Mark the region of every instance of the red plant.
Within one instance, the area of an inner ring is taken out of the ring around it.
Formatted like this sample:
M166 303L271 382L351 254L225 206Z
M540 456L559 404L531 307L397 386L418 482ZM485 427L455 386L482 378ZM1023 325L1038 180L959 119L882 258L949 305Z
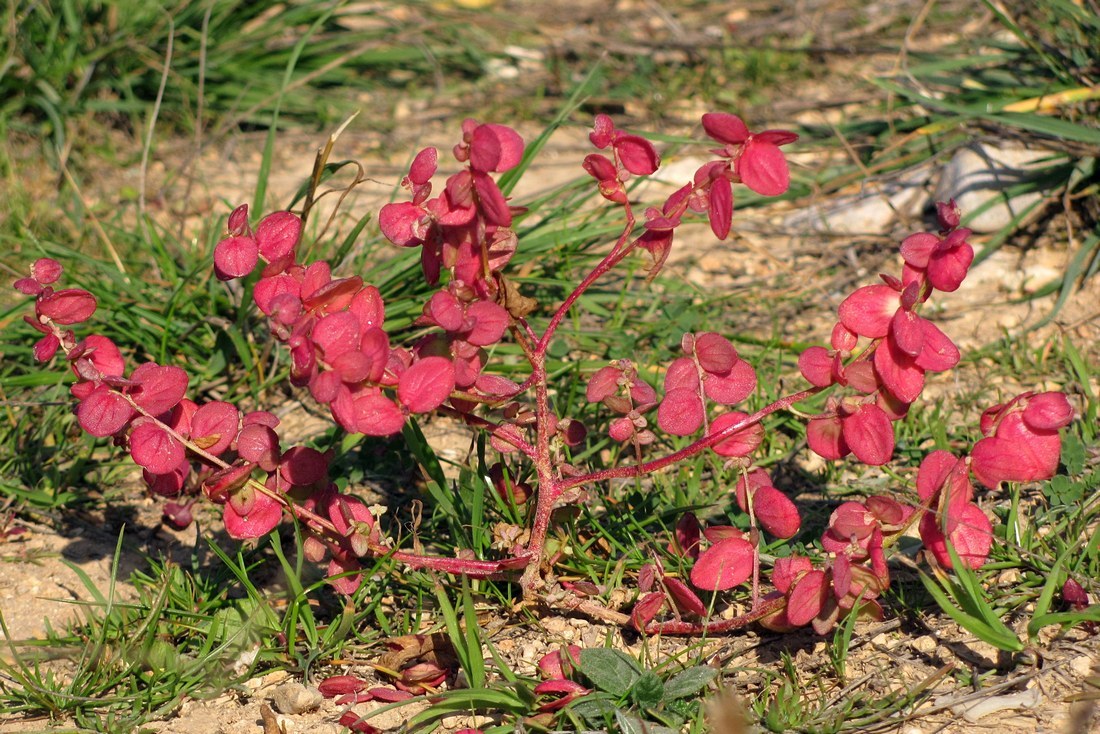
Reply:
M77 420L86 432L126 447L153 492L171 499L170 519L185 526L197 495L221 506L227 532L238 540L260 537L291 513L305 531L304 554L327 566L330 582L345 595L356 591L364 558L386 557L410 566L478 577L516 578L528 599L542 594L558 552L546 542L555 508L582 501L588 492L612 480L642 478L711 450L740 473L730 499L747 516L746 529L702 525L692 513L677 522L665 558L680 567L666 574L659 557L641 571L636 602L628 616L581 598L601 591L588 581L564 582L551 597L649 632L688 633L734 629L755 621L780 630L809 624L822 633L849 611L879 614L878 597L890 582L885 551L915 521L934 560L949 566L948 542L973 567L985 563L993 538L989 521L975 500L970 472L985 485L1049 478L1059 463L1059 431L1074 413L1061 393L1027 393L985 412L981 439L966 459L937 450L924 459L917 477L918 508L884 495L838 506L820 542L828 557L820 567L799 556L778 557L762 590L761 537L792 538L802 527L795 497L753 462L766 437L765 419L828 389L833 391L806 428L809 448L830 461L847 456L876 467L894 460L894 425L923 391L926 374L953 368L960 356L953 342L920 311L933 292L958 289L974 256L953 202L939 206L940 232L913 234L901 243L902 271L853 292L840 305L828 347L810 347L799 356L799 369L811 386L753 410L733 410L757 391L757 373L726 336L711 332L684 334L682 355L665 366L660 394L644 377L651 369L621 357L590 374L584 396L611 411L606 433L631 449L620 465L591 470L570 463L571 449L585 447L587 427L556 412L546 360L559 328L583 294L634 251L648 251L655 276L670 254L676 229L693 214L705 214L716 237L730 233L736 183L769 197L787 192L791 175L781 147L798 139L786 131L751 132L734 114L704 114L703 129L721 145L691 180L638 220L625 183L656 171L661 161L654 145L598 116L590 138L599 150L582 163L602 197L621 210L625 225L605 255L538 324L528 318L535 306L503 273L521 243L511 224L525 211L511 205L493 175L516 168L525 154L523 139L507 126L466 120L453 154L460 167L432 197L440 155L431 147L418 153L402 183L410 198L381 208L380 230L396 247L419 248L423 276L436 290L419 306L418 339L398 344L386 328L386 307L378 289L356 276L336 277L326 262L301 262L302 220L290 211L267 214L252 229L246 206L233 211L214 255L215 274L224 281L257 274L251 299L289 355L291 383L308 390L346 433L390 437L421 416L441 410L486 433L497 455L488 476L497 493L527 514L528 527L501 530L498 558L445 557L395 548L363 500L339 489L328 473L332 457L305 446L284 446L275 415L214 400L200 405L188 398L189 380L182 368L148 362L130 368L117 345L97 334L78 340L72 327L93 317L97 299L83 289L54 290L62 266L49 258L36 261L15 288L34 298L35 358L45 362L62 352L73 373ZM400 643L401 663L387 668L405 692L431 691L446 678L450 665L430 656L418 638ZM586 690L563 675L569 663L559 658L544 665L551 678L536 689L544 712L562 706ZM520 347L529 371L519 382L494 374L490 351L506 338ZM752 608L740 616L711 622L715 594L752 581ZM331 679L326 686L348 696L378 696L346 681Z

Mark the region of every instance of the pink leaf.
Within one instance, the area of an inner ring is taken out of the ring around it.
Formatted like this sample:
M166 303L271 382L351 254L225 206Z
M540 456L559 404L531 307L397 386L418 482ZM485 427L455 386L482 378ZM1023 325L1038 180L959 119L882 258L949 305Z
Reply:
M706 607L695 593L681 580L671 577L666 577L663 581L666 588L676 607L680 612L702 616L706 615Z
M586 398L588 402L601 402L606 398L617 393L619 389L618 381L622 374L620 370L609 366L598 369L589 379L586 390Z
M974 569L980 568L986 562L992 543L992 524L977 505L971 502L964 505L955 518L954 527L950 534L950 540L961 560ZM945 537L940 527L937 517L932 513L926 513L921 520L919 528L922 540L941 565L947 568L953 568Z
M466 341L476 346L488 346L499 342L511 321L507 310L495 303L481 300L471 303L466 310L466 316L474 321L473 327L465 336Z
M766 196L776 196L788 191L790 184L790 175L785 157L777 145L763 141L754 136L745 143L742 153L736 162L736 170L743 183L756 193Z
M87 320L96 310L97 302L94 296L83 289L64 289L52 293L39 299L36 303L36 314L47 317L58 324L65 325L80 323Z
M259 254L259 248L254 238L249 236L233 236L220 241L215 248L214 255L215 274L221 280L229 280L246 276L253 271L258 262Z
M845 443L850 447L853 454L862 462L872 466L880 466L888 462L892 456L895 442L892 424L883 410L874 404L863 404L857 411L842 420L842 430Z
M661 592L655 591L644 595L633 607L630 615L632 626L640 632L644 632L646 628L656 617L665 603L665 596Z
M437 149L433 147L428 147L420 151L415 157L410 167L408 176L411 183L421 186L430 182L437 169L438 155Z
M223 518L227 533L231 537L238 540L244 540L258 538L273 530L278 524L282 515L282 507L280 503L265 494L257 491L253 502L247 514L239 514L234 508L232 503L225 503Z
M251 424L243 426L237 439L237 450L241 458L247 461L258 465L266 471L274 471L278 464L279 452L279 438L273 429L265 425Z
M380 228L384 236L397 246L408 247L423 244L424 227L421 220L426 217L426 212L419 206L411 202L400 202L385 204L379 212L378 219Z
M806 349L800 355L798 361L800 371L804 378L816 387L826 387L834 383L833 369L834 359L824 347L814 346Z
M737 430L711 448L715 453L725 457L742 457L747 456L757 449L762 442L764 435L763 427L758 423L754 423ZM712 421L709 430L709 435L714 435L742 422L748 418L748 414L734 411L720 415Z
M153 474L168 474L185 461L185 453L183 445L160 426L143 418L142 422L136 425L130 435L130 453L135 462Z
M952 368L959 362L960 353L956 345L934 324L926 319L920 319L923 332L922 349L915 361L916 366L928 371L939 372Z
M702 116L702 123L704 130L708 136L720 142L730 144L741 144L749 137L749 131L746 125L738 116L727 113L707 113Z
M667 393L659 406L657 421L662 430L672 435L685 436L693 434L702 426L705 416L703 403L696 391L680 388L675 388Z
M717 542L701 554L691 571L691 581L697 588L713 591L726 590L745 582L752 574L755 550L748 541L738 538L728 538Z
M356 421L356 431L370 436L389 436L400 432L405 424L405 415L394 403L379 392L374 392L357 396L354 400L354 409Z
M789 556L789 557L776 558L771 576L772 583L780 592L787 593L793 583L803 574L812 570L812 565L810 559L802 556Z
M687 357L676 358L669 366L664 377L664 388L666 392L675 389L688 390L697 393L700 383L699 371L694 360Z
M850 449L843 437L843 429L840 419L834 416L813 419L808 422L806 432L809 448L823 458L830 460L838 460L850 453Z
M1023 413L1023 421L1029 429L1036 431L1055 431L1066 426L1072 421L1074 413L1073 409L1065 395L1060 392L1044 392L1029 398Z
M512 223L512 215L505 198L495 181L486 174L474 171L473 180L474 186L477 192L482 212L488 223L503 227L509 227Z
M613 145L623 165L627 170L636 175L648 175L653 173L659 168L660 158L653 146L648 140L636 135L622 134L615 139Z
M295 446L283 453L280 460L279 473L293 486L309 486L328 478L328 461L325 455L315 449L302 446Z
M297 245L302 231L302 222L300 218L287 211L278 211L270 214L263 218L257 226L254 237L261 255L269 262L277 261L293 252Z
M757 383L755 371L748 362L738 358L730 371L725 374L708 373L704 380L704 391L707 397L714 401L724 405L733 405L742 401L755 390Z
M784 493L772 486L765 485L758 488L753 495L754 501L754 511L758 521L765 530L777 538L787 539L795 536L799 530L801 520L797 507Z
M216 456L225 451L236 437L238 430L239 412L235 406L227 402L215 401L199 406L191 420L190 438L209 453Z
M150 362L140 365L132 374L130 379L139 385L131 394L135 403L152 415L159 415L172 409L184 398L188 384L188 375L183 369L173 366L163 366Z
M726 375L733 369L738 360L737 350L729 340L713 332L706 332L696 336L694 340L694 352L700 366L704 371L720 375Z
M897 347L893 339L888 338L874 353L873 360L875 372L889 392L904 403L912 403L918 398L924 387L924 370L919 367L914 359Z
M797 627L807 624L821 613L829 593L828 579L824 571L818 570L810 570L794 582L788 594L787 615L789 622Z
M135 413L126 398L105 385L100 385L78 404L76 414L81 427L90 434L97 437L104 437L114 435L124 428Z
M929 259L940 242L940 238L931 233L924 232L910 235L903 240L900 250L902 257L906 263L915 268L924 270L927 266Z
M713 233L720 240L724 240L729 234L731 227L734 204L732 185L728 179L723 176L714 179L710 187L708 212L709 222Z
M360 325L355 315L348 311L340 311L325 316L316 322L310 335L313 342L321 351L323 358L330 363L337 357L344 353L358 349L360 337Z
M883 283L859 288L845 299L839 307L838 314L841 322L846 328L859 335L871 338L879 338L887 335L892 318L900 306L899 293Z
M504 172L518 165L522 158L524 146L523 138L515 130L503 125L487 123L479 125L475 128L470 145L470 165L477 172Z
M413 413L423 413L432 411L446 401L455 388L454 364L444 357L427 357L415 363L401 375L397 392L399 400Z

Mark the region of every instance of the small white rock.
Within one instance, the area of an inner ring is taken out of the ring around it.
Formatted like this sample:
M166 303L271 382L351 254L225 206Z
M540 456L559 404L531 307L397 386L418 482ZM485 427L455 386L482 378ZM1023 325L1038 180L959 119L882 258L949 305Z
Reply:
M990 207L966 222L966 226L977 232L996 232L1043 198L1044 192L1040 191L1019 195L1004 202L1005 190L1037 176L1040 168L1065 160L1063 155L1043 150L1032 150L1006 144L975 143L957 151L943 171L936 188L935 199L943 202L953 197L964 214L974 212L992 200Z
M283 714L298 714L316 709L321 704L323 697L317 689L307 687L295 681L289 681L277 687L272 695L272 702L276 711Z
M924 635L912 641L911 644L912 648L917 651L923 653L930 653L935 651L937 647L937 643L934 637L930 635Z

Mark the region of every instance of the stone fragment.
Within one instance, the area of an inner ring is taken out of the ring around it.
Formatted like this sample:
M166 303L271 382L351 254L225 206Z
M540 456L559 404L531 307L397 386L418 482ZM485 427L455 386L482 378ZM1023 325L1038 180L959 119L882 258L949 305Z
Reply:
M298 714L316 709L321 704L323 697L317 689L305 686L295 681L289 681L277 687L272 694L272 703L278 712L284 714Z
M944 201L954 197L965 217L988 205L986 209L965 220L965 225L976 232L988 233L998 231L1042 200L1046 193L1042 190L1016 195L1006 200L1007 189L1040 177L1043 169L1065 161L1064 155L1044 150L1033 150L1004 143L975 143L957 151L941 173L935 192L935 201Z

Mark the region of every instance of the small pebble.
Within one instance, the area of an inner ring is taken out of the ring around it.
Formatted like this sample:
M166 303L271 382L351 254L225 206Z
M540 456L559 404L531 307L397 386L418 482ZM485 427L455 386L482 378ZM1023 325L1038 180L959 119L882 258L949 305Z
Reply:
M924 635L912 641L911 645L914 650L923 653L930 653L935 651L937 647L937 641L930 635Z
M276 688L272 695L272 702L275 709L281 714L298 714L316 709L321 703L323 698L320 692L313 688L309 688L297 682L289 681Z

